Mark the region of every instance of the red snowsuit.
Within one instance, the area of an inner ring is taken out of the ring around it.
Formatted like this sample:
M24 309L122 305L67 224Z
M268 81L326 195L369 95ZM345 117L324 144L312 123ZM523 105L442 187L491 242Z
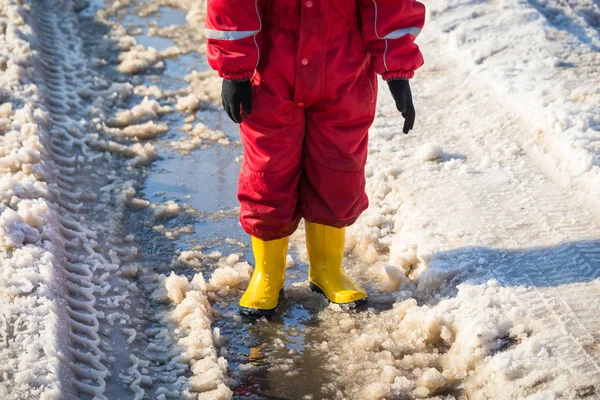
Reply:
M341 228L352 224L368 206L365 185L364 169L367 155L367 132L374 119L377 94L376 73L383 75L383 79L410 78L423 63L422 55L414 41L424 24L425 6L414 0L209 0L206 21L208 63L226 80L253 79L252 113L244 116L241 128L244 156L239 179L238 197L241 204L240 220L246 232L263 240L278 239L292 234L302 217L309 221Z

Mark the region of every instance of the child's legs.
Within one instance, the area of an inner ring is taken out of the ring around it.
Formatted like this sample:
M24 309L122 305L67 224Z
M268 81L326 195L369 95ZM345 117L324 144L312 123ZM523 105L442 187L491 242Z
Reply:
M253 109L251 115L245 115L241 128L241 136L244 147L244 157L239 177L238 198L241 204L240 220L243 228L249 234L263 240L272 240L291 235L295 230L301 217L297 209L298 187L302 169L301 157L305 131L305 114L303 109L297 107L286 95L290 90L287 78L279 74L269 74L268 69L263 82L255 82L253 94Z
M304 172L300 186L301 210L304 218L309 221L340 228L351 225L368 206L368 199L365 192L365 180L364 171L368 147L368 130L374 120L376 100L376 82L372 71L368 65L366 70L339 83L334 90L328 91L328 95L314 106L307 110L307 131L303 158Z

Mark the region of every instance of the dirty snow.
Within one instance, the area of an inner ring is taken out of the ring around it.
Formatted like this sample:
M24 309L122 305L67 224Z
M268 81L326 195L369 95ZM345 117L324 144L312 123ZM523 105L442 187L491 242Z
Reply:
M347 270L370 291L370 307L361 312L334 305L309 292L305 279L307 261L302 229L292 239L282 323L262 320L249 324L231 311L253 272L247 243L236 239L208 238L198 243L206 224L227 224L236 210L198 211L187 203L193 196L150 198L142 183L151 163L166 155L180 161L214 147L233 153L240 149L228 133L236 129L220 109L220 79L204 65L169 70L191 53L203 54L205 3L179 0L121 1L96 4L93 12L76 2L102 29L78 24L71 0L1 1L0 103L0 277L0 353L2 398L178 398L229 399L254 380L276 383L263 389L286 399L299 381L306 399L461 398L551 399L596 397L600 391L600 329L595 304L600 303L600 144L599 9L597 3L511 0L498 3L437 0L427 3L429 24L418 40L428 62L412 82L417 112L416 130L406 137L400 133L402 122L383 84L377 118L371 133L367 185L372 206L347 233ZM183 187L202 198L225 180L218 170L207 188ZM238 340L257 337L262 342L247 355ZM160 48L142 43L150 36L168 44ZM305 361L316 355L317 367L301 369ZM178 23L156 22L171 11ZM136 18L129 24L119 18L125 14Z
M13 1L4 1L0 10L3 28L0 38L0 54L3 70L0 80L0 90L3 104L0 108L1 124L3 133L0 137L0 184L1 188L0 223L0 262L2 266L0 283L0 308L2 312L0 327L0 354L2 381L0 385L0 392L3 398L58 398L59 394L68 389L64 384L71 376L61 354L68 354L69 343L61 332L68 319L65 309L64 286L65 278L61 271L65 242L56 200L57 190L52 184L52 166L46 164L47 158L42 143L47 137L48 114L39 103L40 89L27 73L34 68L32 17L29 6Z
M155 100L149 100L146 96L141 103L128 110L122 110L117 113L114 119L107 122L107 126L118 127L126 127L131 125L144 123L158 119L160 115L171 112L171 108L168 106L162 106ZM150 89L148 93L153 93Z
M179 388L182 396L189 398L195 393L199 393L199 399L208 399L221 400L231 398L232 393L226 384L227 380L226 375L227 362L223 357L219 357L216 346L221 342L218 329L211 330L212 309L207 296L207 286L201 274L195 275L191 282L185 277L172 274L168 277L159 277L164 286L155 296L164 296L165 291L168 298L176 306L171 312L163 317L169 328L174 330L176 343L184 349L182 355L186 361L190 363L193 376L189 380L188 387Z
M138 44L125 52L123 52L119 58L120 63L118 67L119 71L131 74L136 74L144 71L149 68L156 68L160 69L164 68L164 64L163 60L178 56L180 51L178 47L171 47L162 51L159 51L151 47L147 48L139 45Z

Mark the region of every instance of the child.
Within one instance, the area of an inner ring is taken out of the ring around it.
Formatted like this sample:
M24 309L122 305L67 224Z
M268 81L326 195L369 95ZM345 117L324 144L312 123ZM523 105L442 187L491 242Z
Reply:
M284 282L288 238L296 229L301 218L306 220L306 239L310 263L309 282L312 289L325 295L332 303L366 303L367 293L342 270L345 228L353 223L368 206L364 173L367 154L367 132L373 121L376 109L377 85L376 73L381 74L388 84L398 109L405 119L404 134L413 128L415 113L408 81L424 61L415 40L424 24L425 6L414 0L208 0L206 24L209 63L223 79L222 93L223 107L231 119L240 124L244 153L239 179L238 198L241 204L240 222L245 231L251 235L256 264L252 279L240 302L242 312L251 315L268 315L276 308Z

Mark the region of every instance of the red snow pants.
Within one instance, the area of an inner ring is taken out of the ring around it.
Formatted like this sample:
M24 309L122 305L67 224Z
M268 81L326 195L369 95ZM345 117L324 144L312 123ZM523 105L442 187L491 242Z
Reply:
M342 228L352 224L367 207L364 170L367 154L367 134L375 115L377 80L355 19L348 15L326 38L318 37L323 27L315 27L314 35L303 35L304 42L300 43L300 31L292 18L270 19L265 27L261 60L253 79L253 109L251 115L245 115L241 127L244 154L239 181L239 200L241 204L241 223L246 232L263 240L273 240L293 234L302 217L309 221ZM302 49L311 39L323 44L309 53ZM336 43L327 47L327 42Z
M374 119L377 94L376 72L385 79L412 78L414 71L423 64L422 56L414 41L424 24L425 7L415 0L208 0L206 31L208 39L207 55L210 65L225 79L234 80L253 79L252 114L243 114L241 131L244 153L239 180L238 198L241 204L240 221L246 232L263 240L272 240L288 236L294 232L301 218L313 222L341 228L352 224L367 207L364 170L367 154L367 132Z

